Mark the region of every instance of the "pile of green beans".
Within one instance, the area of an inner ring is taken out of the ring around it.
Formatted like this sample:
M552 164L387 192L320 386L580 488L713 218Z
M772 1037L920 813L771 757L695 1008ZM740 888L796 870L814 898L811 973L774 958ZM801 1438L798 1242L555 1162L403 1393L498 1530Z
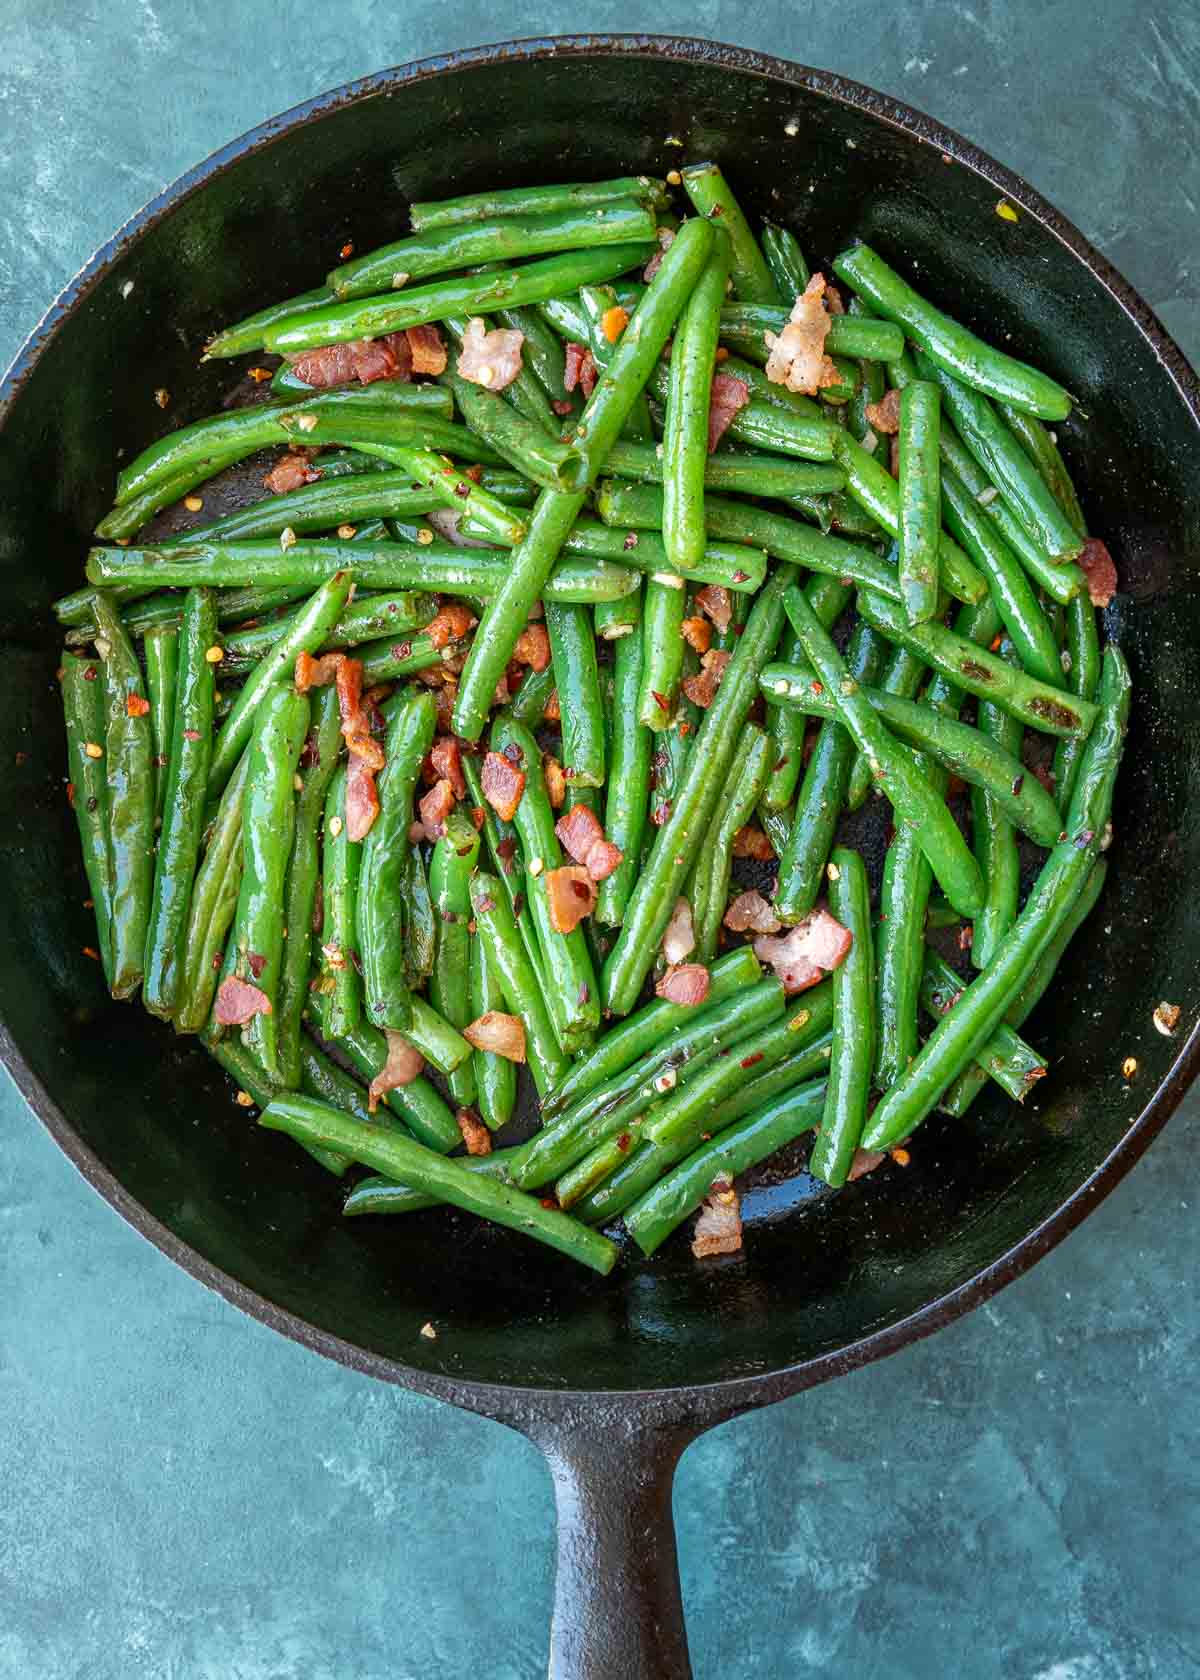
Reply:
M1049 1076L1053 1057L1018 1035L1100 893L1132 684L1118 647L1100 641L1086 521L1052 431L1073 406L1064 384L985 342L906 282L913 254L854 245L832 261L845 298L819 292L792 230L751 224L717 162L699 160L665 182L645 176L500 190L412 205L410 230L340 264L313 291L266 306L211 338L207 358L282 357L250 372L262 395L156 437L121 468L80 588L57 602L69 787L95 932L85 950L106 990L194 1036L237 1086L237 1099L348 1187L346 1215L454 1209L508 1228L605 1276L618 1260L617 1220L646 1260L704 1203L715 1218L738 1198L730 1183L811 1132L808 1172L836 1192L888 1158L907 1166L910 1139L934 1108L960 1122L986 1083L1020 1103ZM258 450L290 451L281 489L212 518L202 488ZM808 320L826 308L820 379L801 356L779 377L789 318ZM879 877L864 833L891 826ZM388 337L384 376L360 342ZM1043 859L1024 898L1029 846Z

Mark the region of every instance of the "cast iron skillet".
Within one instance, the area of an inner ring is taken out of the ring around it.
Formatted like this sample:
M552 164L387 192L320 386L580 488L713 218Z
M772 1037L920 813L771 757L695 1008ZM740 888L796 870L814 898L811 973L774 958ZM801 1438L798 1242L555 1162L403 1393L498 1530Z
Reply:
M272 120L182 179L99 253L51 310L0 388L0 799L0 889L9 924L0 945L1 1055L29 1102L79 1169L128 1220L184 1267L264 1322L347 1365L509 1423L547 1451L559 1496L559 1562L551 1673L625 1680L689 1673L669 1509L672 1468L703 1429L876 1358L947 1323L1018 1275L1071 1230L1131 1166L1174 1109L1200 1061L1200 894L1200 736L1193 721L1200 698L1200 392L1195 375L1144 303L1046 202L984 155L912 110L838 77L706 42L622 35L513 43L384 72ZM868 237L956 314L1067 382L1087 416L1062 428L1086 509L1117 555L1123 591L1106 615L1138 683L1109 886L1030 1033L1051 1048L1054 1075L1023 1112L985 1100L964 1124L928 1121L906 1172L891 1168L830 1199L806 1197L804 1178L755 1192L744 1257L697 1266L683 1240L603 1281L510 1236L444 1213L344 1223L330 1182L283 1139L254 1130L197 1048L178 1044L138 1009L110 1006L82 949L91 935L74 828L64 798L50 598L77 584L89 530L109 503L116 456L220 402L232 370L195 361L207 333L265 300L310 287L348 237L362 249L399 231L405 200L504 184L654 170L707 155L720 158L749 209L791 222L818 264L856 233ZM1160 998L1184 1008L1174 1043L1150 1029ZM1001 193L1022 212L1015 226L993 214ZM173 393L168 418L152 402L156 385ZM1127 1053L1141 1064L1132 1084L1119 1071Z

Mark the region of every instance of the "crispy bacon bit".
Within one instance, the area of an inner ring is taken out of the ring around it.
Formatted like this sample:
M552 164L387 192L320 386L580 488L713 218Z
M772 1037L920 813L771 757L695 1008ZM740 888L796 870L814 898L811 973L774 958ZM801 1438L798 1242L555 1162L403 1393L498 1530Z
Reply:
M426 324L406 329L406 336L410 350L412 373L417 374L439 375L445 372L448 358L446 345L436 325Z
M526 779L524 772L516 768L505 755L490 751L486 754L481 770L481 785L484 796L503 821L511 821L515 815L524 791Z
M590 850L586 862L586 867L593 881L598 883L614 873L624 860L624 854L616 844L605 838L597 842Z
M714 698L725 670L732 656L727 650L712 649L702 656L700 673L682 680L681 686L688 699L701 708L707 708Z
M848 1181L853 1181L867 1174L883 1163L888 1158L887 1152L871 1151L861 1148L856 1149L848 1174Z
M852 934L823 908L818 908L807 915L782 937L759 936L754 942L754 950L759 959L773 969L789 994L797 993L817 984L825 975L840 966L852 946Z
M289 359L291 370L299 380L315 388L326 388L344 385L357 381L363 384L384 380L406 382L411 378L413 358L409 338L402 330L377 339L363 339L309 350Z
M586 868L579 866L564 866L546 871L544 875L550 924L554 931L564 934L572 932L583 918L592 912L596 901L596 888Z
M894 479L899 477L899 441L898 436L891 438L889 452L889 464L888 469L890 474Z
M758 891L752 889L738 895L730 904L724 916L724 926L734 932L751 932L765 934L777 933L782 925L772 907Z
M770 841L765 832L753 825L747 825L737 831L733 839L731 850L734 858L746 858L766 862L774 858L775 853Z
M467 1151L468 1155L479 1156L490 1154L492 1149L491 1136L487 1128L469 1108L460 1108L454 1116Z
M598 378L598 368L589 348L572 340L565 344L565 362L564 389L568 394L579 388L586 399L590 398Z
M655 989L656 995L674 1004L682 1006L695 1006L704 1002L709 993L710 981L708 969L702 965L689 963L668 968L657 983Z
M711 621L719 633L725 632L731 623L733 610L731 592L723 586L715 585L707 585L695 593L694 602Z
M301 651L297 656L294 668L294 685L298 693L305 694L313 687L326 685L336 679L345 656L339 653L328 654L318 658L306 651Z
M445 823L455 804L455 797L450 780L442 779L418 803L418 808L427 838L431 840L438 838L445 832Z
M455 798L459 800L465 799L467 790L461 764L461 752L457 739L452 736L442 736L435 740L429 756L431 765L437 776L449 782Z
M460 603L454 602L442 607L425 628L433 647L440 651L454 641L462 640L476 620L469 610Z
M271 999L258 987L233 975L228 975L222 982L216 995L214 1015L217 1024L224 1026L244 1025L258 1014L273 1014Z
M1103 608L1109 605L1118 587L1118 579L1115 564L1104 542L1096 538L1088 538L1077 562L1087 577L1089 597L1093 606Z
M589 852L596 842L603 839L603 826L594 811L584 804L577 804L565 813L555 825L555 832L566 853L577 863L586 865Z
M675 239L675 230L665 227L658 227L656 235L659 248L650 259L643 272L643 280L647 283L652 280L657 273L667 251Z
M707 653L711 645L712 629L710 622L702 616L684 618L681 627L681 633L685 641L699 654Z
M695 1228L692 1246L693 1255L697 1258L741 1252L743 1244L743 1231L738 1194L729 1175L722 1173L716 1178L709 1193L702 1206Z
M247 961L252 977L256 980L260 978L266 966L267 961L266 956L249 950L247 954Z
M129 693L126 699L126 707L127 715L131 717L138 717L148 715L151 709L149 700L134 693Z
M420 1076L424 1067L424 1058L403 1035L390 1029L384 1029L388 1052L384 1065L371 1081L368 1090L368 1112L374 1114L382 1097L392 1090L411 1084Z
M564 805L566 794L566 778L562 765L553 755L545 754L542 762L543 772L548 798L553 809L558 810Z
M833 363L823 350L831 323L831 317L824 300L826 284L823 274L815 273L793 304L788 323L780 334L763 333L770 353L766 366L767 379L794 391L814 396L821 388L838 383L839 377Z
M550 665L552 656L548 633L544 623L532 623L526 625L515 645L513 655L514 660L538 673L543 671Z
M751 396L749 388L744 381L731 374L717 372L712 377L708 418L708 450L710 454L714 451L738 412L750 402Z
M309 455L298 452L287 452L264 478L264 488L275 494L284 494L295 490L306 484L317 481L322 477L321 472L310 465Z
M867 420L875 431L889 436L898 434L900 426L900 405L901 393L899 389L890 388L879 402L867 405L865 412Z
M695 947L695 938L691 905L686 897L680 895L676 900L662 940L662 950L668 965L676 965L682 962Z
M551 407L554 413L561 417L565 417L574 413L574 405L570 399L557 399L551 402Z
M347 838L353 842L364 840L379 812L379 801L372 769L361 759L353 755L348 759L345 797Z
M463 1035L475 1049L500 1056L515 1063L524 1063L526 1059L526 1038L523 1023L517 1016L496 1011L489 1011L462 1029Z
M468 321L457 363L457 372L460 377L494 392L502 390L511 384L521 371L524 336L519 330L500 328L488 331L482 317L472 317Z
M651 810L651 822L658 827L664 826L669 819L672 811L672 801L664 801Z

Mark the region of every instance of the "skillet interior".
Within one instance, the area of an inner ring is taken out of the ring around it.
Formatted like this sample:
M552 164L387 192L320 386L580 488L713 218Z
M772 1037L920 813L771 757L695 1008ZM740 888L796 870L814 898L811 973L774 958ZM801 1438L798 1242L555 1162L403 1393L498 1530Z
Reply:
M941 131L897 126L896 107L850 88L853 104L827 97L832 80L794 71L791 83L756 72L750 56L676 42L673 59L626 45L615 54L510 52L410 78L387 78L230 148L230 160L124 244L62 319L0 418L0 794L10 814L0 834L0 891L8 923L0 954L4 1024L45 1116L52 1105L136 1202L212 1265L322 1333L429 1374L547 1388L656 1388L743 1378L826 1356L919 1312L1000 1260L1080 1189L1125 1136L1180 1050L1151 1029L1151 1009L1165 997L1195 1020L1199 990L1200 740L1193 721L1200 688L1200 437L1196 420L1138 321L1051 229L1026 213L1015 227L995 216L996 184L943 152ZM986 1099L966 1123L928 1122L907 1171L890 1168L835 1198L805 1199L802 1180L754 1198L762 1214L741 1260L696 1267L682 1241L604 1281L460 1216L341 1222L335 1185L281 1139L256 1132L205 1058L135 1009L108 1004L82 948L92 937L74 827L65 803L50 598L77 584L88 531L108 504L116 455L216 406L230 385L228 365L195 366L207 333L262 301L312 285L347 237L362 249L402 232L405 200L494 184L664 169L701 155L719 156L752 214L786 220L819 265L857 232L870 239L962 318L1070 384L1087 416L1063 427L1063 442L1092 523L1115 551L1124 589L1106 615L1138 683L1107 894L1027 1033L1051 1055L1052 1075L1023 1111ZM445 1329L433 1344L415 1333L431 1317ZM1132 1087L1119 1074L1127 1053L1141 1064ZM156 385L173 393L168 417L152 401Z

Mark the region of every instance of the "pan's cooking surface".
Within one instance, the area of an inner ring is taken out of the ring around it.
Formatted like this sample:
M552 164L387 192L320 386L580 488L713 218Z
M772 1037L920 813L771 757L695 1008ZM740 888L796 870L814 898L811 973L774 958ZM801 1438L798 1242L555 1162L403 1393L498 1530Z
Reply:
M640 1388L714 1382L832 1355L965 1285L1055 1213L1124 1136L1140 1105L1118 1071L1127 1050L1139 1055L1143 1095L1164 1075L1177 1048L1148 1031L1153 1005L1168 996L1194 1020L1200 980L1200 909L1187 884L1200 864L1200 743L1191 724L1199 691L1200 442L1194 420L1128 313L1030 213L1015 227L993 215L998 187L883 119L761 75L740 75L706 51L687 64L601 59L587 69L588 123L579 125L580 71L567 57L482 66L325 110L281 139L261 142L151 228L82 299L15 398L0 458L0 621L10 652L0 668L0 786L12 815L0 841L0 876L11 924L0 954L0 993L13 1042L89 1148L166 1229L249 1290L372 1358L422 1362L431 1373L532 1386ZM105 1005L81 947L88 941L75 841L55 770L29 793L13 768L26 734L59 738L47 599L76 583L87 530L106 504L115 438L136 449L162 419L140 387L163 383L173 392L173 425L216 406L229 370L194 367L194 350L213 326L274 295L313 284L335 209L339 227L385 238L380 205L491 182L660 167L667 134L686 135L689 155L717 152L753 214L793 215L816 264L858 232L889 254L918 260L921 286L991 337L1013 344L1076 390L1089 420L1062 429L1086 509L1117 552L1125 590L1107 615L1133 666L1138 701L1118 804L1119 842L1107 896L1029 1032L1053 1046L1053 1074L1023 1114L981 1102L967 1124L928 1123L907 1172L892 1168L832 1199L778 1187L741 1260L697 1268L682 1241L605 1282L457 1215L340 1222L333 1185L279 1139L254 1132L204 1058L134 1011ZM799 155L814 193L773 199L770 183L791 183ZM433 1315L456 1331L432 1344L414 1334Z

